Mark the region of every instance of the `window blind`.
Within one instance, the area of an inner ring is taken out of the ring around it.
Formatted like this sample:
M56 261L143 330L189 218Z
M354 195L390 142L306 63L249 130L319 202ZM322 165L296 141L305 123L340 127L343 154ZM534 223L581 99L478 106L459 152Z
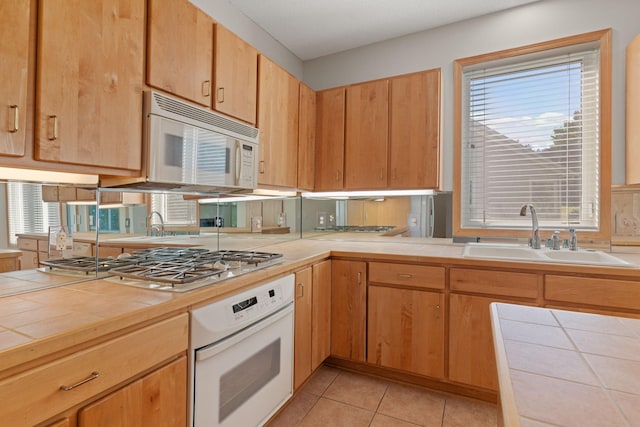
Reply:
M162 215L165 225L189 226L197 224L197 202L194 200L184 200L182 194L175 194L167 193L165 194L151 194L151 210L159 212ZM154 217L152 221L157 221L158 219Z
M463 72L461 211L461 226L469 228L530 228L530 218L519 217L520 206L532 202L536 207L541 226L547 228L571 226L580 229L597 229L599 217L599 164L600 160L599 125L599 49L591 49L542 58L520 60L516 63L478 68L477 64Z
M17 239L16 234L27 233L48 233L50 226L58 226L61 224L60 219L60 207L58 202L43 202L42 195L41 186L36 184L23 183L19 182L8 182L7 187L9 242L10 245L17 245Z

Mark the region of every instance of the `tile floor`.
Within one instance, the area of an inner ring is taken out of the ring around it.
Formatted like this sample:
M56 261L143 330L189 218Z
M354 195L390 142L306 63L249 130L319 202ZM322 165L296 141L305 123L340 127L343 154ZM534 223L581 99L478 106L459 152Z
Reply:
M476 400L430 390L414 386L401 384L374 377L322 366L306 384L290 403L268 427L321 427L413 427L417 426L432 427L497 427L497 412L496 405Z

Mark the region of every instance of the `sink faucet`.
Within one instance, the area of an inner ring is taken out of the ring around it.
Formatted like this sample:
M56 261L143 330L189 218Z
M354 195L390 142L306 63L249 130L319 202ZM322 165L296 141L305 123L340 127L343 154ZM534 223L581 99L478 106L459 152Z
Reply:
M538 222L537 216L535 208L532 204L526 204L522 206L520 212L520 216L526 216L527 207L529 209L531 214L532 222L532 228L531 247L534 249L540 249L541 245Z
M148 233L149 237L154 235L154 231L160 233L160 236L164 236L164 221L162 215L157 211L152 211L147 217L147 221ZM160 221L160 225L151 223L151 219L155 213L156 216L157 215Z

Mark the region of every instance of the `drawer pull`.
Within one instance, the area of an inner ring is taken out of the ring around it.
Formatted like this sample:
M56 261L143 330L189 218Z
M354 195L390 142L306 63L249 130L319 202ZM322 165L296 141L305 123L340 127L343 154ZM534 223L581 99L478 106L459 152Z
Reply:
M13 124L11 128L9 130L10 133L14 133L18 132L19 128L19 109L18 105L11 105L10 108L13 112Z
M64 391L69 391L77 387L86 383L99 377L99 372L95 371L90 374L90 376L85 379L80 381L77 383L70 386L60 385L60 389Z
M414 276L411 274L399 274L399 277L404 278L411 278Z

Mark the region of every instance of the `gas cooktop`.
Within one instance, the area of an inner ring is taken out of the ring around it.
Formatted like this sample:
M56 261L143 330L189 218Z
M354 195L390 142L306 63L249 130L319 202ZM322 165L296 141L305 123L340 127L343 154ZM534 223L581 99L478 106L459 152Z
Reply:
M111 279L123 284L145 288L181 292L212 284L222 280L248 273L282 262L282 254L253 251L240 251L234 250L212 251L201 249L185 252L179 249L171 248L156 248L139 251L134 251L131 257L140 260L139 262L110 269L108 273L118 278Z

